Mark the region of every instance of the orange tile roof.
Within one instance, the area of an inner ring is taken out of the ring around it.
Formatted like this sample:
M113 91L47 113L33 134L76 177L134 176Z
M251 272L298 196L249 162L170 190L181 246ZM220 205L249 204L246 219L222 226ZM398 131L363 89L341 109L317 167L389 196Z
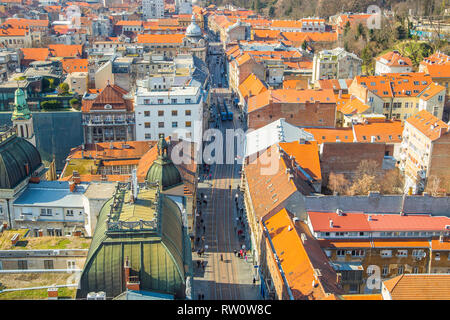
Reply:
M128 162L130 159L138 160L149 150L156 144L156 141L127 141L125 142L105 142L93 144L85 144L85 150L82 150L81 146L72 149L67 159L74 159L93 158L112 161L113 160L123 160L127 159ZM127 148L123 145L129 146Z
M446 251L450 251L450 240L448 237L444 237L442 242L438 239L440 238L434 239L432 239L431 243L431 247L433 251L442 251L440 250Z
M142 21L138 21L123 20L119 21L114 25L119 26L142 26L143 22Z
M434 79L437 78L450 78L450 62L448 62L444 64L439 64L427 65L426 68L427 73Z
M176 43L181 44L183 39L186 36L183 34L138 34L137 37L137 43L162 44L169 44Z
M344 84L341 83L342 79L341 80L335 79L324 79L320 80L317 80L316 83L317 86L322 89L332 89L337 91L338 90L348 90L349 87L353 81L353 79L344 79L342 80L346 83Z
M23 59L25 60L38 61L46 61L49 56L50 52L48 48L22 48L20 49L23 54Z
M63 71L67 73L78 72L88 72L88 59L83 59L67 58L61 60Z
M278 30L257 29L256 29L254 31L254 36L255 38L264 39L278 39L280 36L280 31Z
M347 115L355 114L359 114L363 113L369 109L370 107L357 98L353 96L351 96L346 102L346 103L340 106L339 111L344 114Z
M239 85L239 90L244 98L245 99L249 97L251 95L256 95L267 90L267 88L261 80L252 73Z
M6 26L10 25L13 28L27 28L31 26L40 27L48 27L49 25L49 21L47 20L26 19L21 18L8 18L2 25L2 26Z
M303 81L301 80L284 80L283 83L283 89L306 89L301 87L303 83Z
M325 142L336 142L336 140L340 140L340 142L345 142L349 143L354 142L354 137L352 128L305 128L304 130L314 135L314 139L316 140L319 145Z
M412 67L412 62L410 61L412 60L407 57L402 56L398 51L390 51L376 58L376 62L377 61L384 63L383 59L387 61L385 64L391 67L409 66Z
M243 64L253 59L252 58L248 53L245 53L240 56L236 58L236 62L238 66L239 67L243 65Z
M13 28L9 28L7 29L0 29L0 37L10 37L25 36L28 34L28 30L27 29Z
M434 97L441 92L444 96L446 88L436 83L431 83L430 86L429 86L419 95L422 100L427 101Z
M383 284L389 292L393 300L450 300L450 274L404 274L385 281L384 280Z
M448 133L449 126L441 120L434 116L426 110L423 110L405 120L423 134L431 140L433 141L441 137L441 133L442 134Z
M315 180L322 180L321 171L319 157L319 149L316 141L307 141L303 144L301 144L297 141L292 142L280 142L279 145L289 156L293 156L295 158L295 162L312 178Z
M311 235L306 225L301 222L293 223L291 215L284 208L264 221L266 227L272 244L276 254L280 260L280 264L294 299L299 300L318 300L332 298L330 295L339 294L343 293L342 289L336 284L337 276L335 271L328 262L327 258L316 241ZM301 233L306 240L302 241Z
M318 90L306 89L302 90L290 89L277 89L275 90L270 90L263 92L258 95L249 98L248 105L248 112L252 112L270 104L271 102L276 103L306 103L306 101L313 103L318 101L321 103L336 103L333 91L331 90Z
M138 159L129 159L125 160L117 160L103 161L103 166L108 166L125 165L136 165L138 164L140 160Z
M390 73L377 76L356 76L354 81L358 84L365 87L373 93L380 97L415 97L432 83L431 76L424 73Z
M294 43L302 43L303 41L312 42L333 42L337 41L337 34L334 32L282 32L282 36L287 40L291 41Z
M430 246L429 241L425 240L413 239L409 240L403 239L378 239L372 241L373 245L372 247L375 248L429 248Z
M295 28L300 29L302 28L302 24L301 21L295 20L273 20L271 24L271 27L274 28L274 27L279 28Z
M76 45L56 44L50 44L49 47L50 51L51 51L53 56L58 57L80 57L83 53L83 46L81 45Z
M272 145L257 158L250 160L249 164L245 166L245 174L249 191L255 214L258 220L271 212L296 192L299 191L303 194L310 194L314 190L301 179L290 179L286 169L289 168L288 165L283 157L279 157L280 153L276 145ZM266 163L270 158L270 164Z
M335 94L336 102L336 110L340 112L341 112L342 107L350 100L351 95L349 94L341 94L339 98L339 94Z
M399 120L395 121L389 120L379 122L373 122L358 124L353 125L354 135L355 133L356 142L370 142L372 136L375 136L375 142L395 143L399 143L402 141L403 129L403 123Z

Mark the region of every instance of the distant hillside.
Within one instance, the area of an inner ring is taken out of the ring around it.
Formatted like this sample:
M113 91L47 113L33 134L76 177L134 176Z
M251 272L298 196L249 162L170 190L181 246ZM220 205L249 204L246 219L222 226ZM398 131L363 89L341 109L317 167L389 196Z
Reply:
M309 16L318 16L327 18L340 12L367 12L368 5L376 5L381 8L393 10L405 14L411 8L417 15L437 15L441 14L448 4L448 0L315 0L221 0L207 0L205 4L215 4L219 6L226 4L232 4L239 7L251 9L268 16L276 18L285 18L296 19Z

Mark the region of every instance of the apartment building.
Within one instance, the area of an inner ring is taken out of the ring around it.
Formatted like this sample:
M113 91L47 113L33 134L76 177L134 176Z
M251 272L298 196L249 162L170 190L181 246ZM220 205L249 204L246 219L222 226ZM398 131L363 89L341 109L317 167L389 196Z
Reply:
M399 52L394 50L395 51L388 52L380 56L375 59L376 64L375 65L375 75L379 75L389 73L405 73L412 72L412 63L410 59L401 55Z
M326 26L325 19L317 18L311 17L313 18L305 18L298 20L273 20L270 25L270 30L278 30L284 32L326 32Z
M432 241L437 241L444 246L449 245L446 239L450 234L450 218L441 216L433 216L426 214L380 214L349 212L344 212L338 209L334 212L307 212L307 218L306 222L310 230L331 262L337 270L347 270L346 275L342 274L342 285L347 293L370 293L379 292L381 283L371 287L367 280L374 270L379 273L382 281L398 275L407 274L430 273L430 266L437 253L433 251ZM450 260L446 260L446 265L450 268Z
M24 48L30 48L32 45L32 40L31 33L28 29L14 28L5 28L0 30L0 44L5 48L17 48L15 49Z
M150 19L156 19L163 18L164 16L164 1L162 0L143 0L142 3L142 7L143 17L145 20Z
M435 176L441 180L441 187L448 192L449 188L448 181L450 181L450 155L448 145L450 141L449 125L440 120L428 112L423 110L406 120L404 126L400 168L405 174L405 190L415 194L424 191L430 176Z
M134 108L136 120L136 140L157 140L161 133L165 136L170 136L174 139L182 138L183 139L193 140L200 143L203 131L204 96L201 88L197 86L184 86L183 83L178 84L173 82L175 79L166 78L167 77L154 77L138 83L138 87L135 93L135 103Z
M135 140L135 121L132 98L128 92L117 86L108 84L99 94L88 93L83 96L82 105L82 122L83 126L85 143L93 143L109 141L120 141Z
M311 81L314 83L318 80L327 79L346 79L353 78L361 74L361 70L362 60L354 54L347 52L342 48L339 47L332 50L324 50L314 55L313 62L313 72Z
M446 55L441 52L435 52L434 54L426 58L420 63L419 68L419 72L423 72L430 75L433 81L446 88L447 101L450 94L450 56Z
M403 121L422 110L426 110L440 119L442 118L444 106L445 88L433 82L431 76L423 73L391 73L378 76L356 76L349 88L349 93L355 96L370 107L369 113L382 114L388 119L396 118Z

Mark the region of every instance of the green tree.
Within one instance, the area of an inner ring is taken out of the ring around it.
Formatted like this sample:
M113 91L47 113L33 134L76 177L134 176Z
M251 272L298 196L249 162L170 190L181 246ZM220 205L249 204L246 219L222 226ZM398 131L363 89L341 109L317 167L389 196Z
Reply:
M274 6L270 6L268 14L270 18L273 18L275 15L275 8Z
M308 48L308 43L305 39L302 44L302 48L303 50L307 50Z
M66 83L62 83L59 85L57 90L59 95L64 95L68 94L69 90L69 85Z

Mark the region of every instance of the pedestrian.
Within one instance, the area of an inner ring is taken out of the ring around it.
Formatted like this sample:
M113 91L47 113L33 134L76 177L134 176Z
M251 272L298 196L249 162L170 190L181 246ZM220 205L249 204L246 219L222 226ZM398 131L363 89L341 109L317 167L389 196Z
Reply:
M253 276L253 283L255 286L256 280Z
M238 250L234 249L234 253L235 257L237 253L237 251Z
M247 262L247 256L246 253L244 257L246 262Z
M204 299L204 294L201 295L202 299L203 301Z
M200 223L203 224L204 222L203 218L202 220L201 218Z
M223 261L223 254L221 254L220 257L221 257L221 261Z
M200 240L200 238L198 236L196 239L197 244Z
M199 292L198 296L198 300L201 300L202 296Z
M205 228L207 227L203 226L203 232L205 232Z
M197 267L199 270L200 266L200 260L197 260Z

